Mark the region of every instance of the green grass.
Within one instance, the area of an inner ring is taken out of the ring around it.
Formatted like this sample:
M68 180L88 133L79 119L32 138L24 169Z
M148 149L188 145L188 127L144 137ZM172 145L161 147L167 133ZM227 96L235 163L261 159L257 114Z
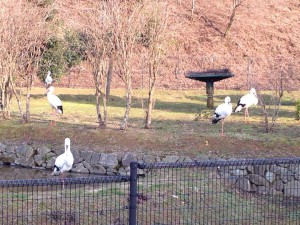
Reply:
M207 155L219 157L271 157L291 155L299 155L300 137L300 123L295 118L296 108L296 101L300 96L300 92L292 92L285 95L282 102L276 127L273 133L268 134L264 133L264 120L260 106L256 106L249 109L251 118L249 123L244 123L243 112L231 115L225 122L225 137L220 137L220 123L213 125L210 121L211 116L206 107L206 95L204 90L191 90L187 91L169 90L157 90L155 94L155 104L152 116L152 129L144 129L144 119L145 113L142 107L142 101L146 102L147 94L145 90L134 90L132 107L130 114L128 127L126 131L119 130L119 125L122 120L125 109L125 93L123 89L112 89L108 105L109 124L106 130L97 129L97 122L94 89L78 89L56 88L55 93L63 100L64 114L57 121L57 127L49 127L50 115L50 107L47 101L44 88L34 88L32 92L31 106L32 123L22 124L15 99L12 108L12 118L8 120L1 120L0 127L0 142L15 142L28 141L41 143L50 146L63 146L63 141L66 136L70 137L73 145L89 147L97 151L114 152L123 150L146 154L165 155L182 155L192 157L200 155ZM239 91L217 90L214 97L215 107L224 101L225 96L231 96L233 106L246 91ZM264 92L263 95L267 102L271 99L270 92ZM199 117L200 112L206 112L205 116Z
M97 195L104 196L110 196L108 197L117 196L124 196L125 194L126 193L119 188L104 188L106 189L102 189L97 192Z

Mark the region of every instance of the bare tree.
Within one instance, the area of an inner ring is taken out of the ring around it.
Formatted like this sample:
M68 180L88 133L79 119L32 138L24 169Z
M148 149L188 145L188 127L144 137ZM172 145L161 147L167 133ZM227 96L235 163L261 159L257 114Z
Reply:
M126 89L126 106L123 120L120 125L120 129L126 129L131 108L132 88L132 77L133 59L134 55L137 51L137 39L143 23L142 22L143 17L142 10L144 5L143 1L129 0L124 1L120 0L98 1L78 1L70 3L70 1L57 1L57 9L61 11L61 17L73 27L77 28L82 31L87 35L87 39L86 43L88 48L88 60L92 67L92 71L95 83L97 103L97 116L100 127L105 127L107 122L107 102L114 65L116 66L115 70L125 85ZM100 98L103 102L104 113L103 111L104 119L102 116L100 105ZM80 18L78 21L76 17Z
M37 72L40 62L40 60L42 55L42 51L44 46L42 42L35 42L37 46L31 46L27 53L28 60L27 62L25 61L24 69L24 73L28 75L25 77L26 83L26 109L24 118L23 118L26 123L30 122L31 120L30 107L30 103L31 91L33 84L34 80L34 76L38 73Z
M228 34L231 28L236 15L236 11L239 6L241 6L244 1L247 1L245 0L232 0L232 7L233 5L232 9L228 24L227 25L224 33L223 34L223 35L225 38Z
M107 5L101 5L105 2L100 2L94 5L92 10L90 7L89 12L84 14L86 18L85 22L84 27L86 27L85 32L88 36L87 43L87 54L88 60L92 66L92 70L96 92L96 106L98 122L100 128L106 128L108 122L107 103L108 96L109 92L105 91L110 85L110 79L112 72L108 73L109 69L108 63L109 62L108 53L111 49L109 38L108 38L110 26L106 26L110 23L110 14L105 7ZM101 108L101 103L103 106L103 113L102 115Z
M16 43L13 38L15 33L17 33L17 30L13 25L15 19L12 12L12 16L10 16L10 10L13 10L13 2L1 1L0 4L1 4L0 25L0 61L1 67L0 65L1 73L1 92L2 110L3 118L8 119L10 116L10 110L11 100L13 95L12 88L12 82L13 76L16 71L17 52L14 47Z
M115 47L116 51L116 62L118 69L118 74L124 83L126 91L126 106L124 115L123 120L120 125L120 129L125 130L127 127L132 101L132 79L133 59L134 55L138 50L137 40L141 31L143 27L143 2L132 0L123 1L117 0L112 2L112 13L114 16L113 39L114 39L113 43Z
M9 118L10 114L10 102L13 95L16 97L21 116L24 122L28 122L30 119L30 92L33 82L33 77L36 72L35 68L38 66L37 62L39 61L41 54L41 49L43 46L43 41L45 40L46 24L46 18L47 10L38 6L38 4L33 2L31 3L18 0L14 0L10 1L1 1L2 11L0 18L0 24L2 25L0 29L0 56L2 77L1 82L1 96L3 107L3 118ZM15 81L20 81L20 79L26 80L25 85L26 89L26 110L24 114L21 100L22 98L22 94L21 89L17 89Z
M148 92L147 107L145 111L146 114L145 119L145 128L148 129L152 126L151 125L152 112L154 105L154 92L157 80L160 73L160 68L163 58L165 54L167 42L170 34L168 38L167 22L168 10L167 12L166 2L162 1L152 0L148 0L148 7L146 8L147 16L147 20L143 37L142 42L146 49L147 54L148 74Z
M67 1L57 1L57 7L60 12L60 16L66 21L67 25L79 31L84 36L86 47L87 59L91 66L95 86L96 104L97 117L99 126L99 128L106 128L108 121L107 103L110 92L110 88L113 71L113 64L115 52L112 44L113 36L112 38L113 20L113 16L112 12L113 8L113 1L80 1L71 3Z
M294 83L295 77L294 64L292 59L288 60L281 57L277 57L274 59L268 59L269 67L267 73L268 77L264 85L269 85L268 89L271 90L271 95L268 97L271 99L267 99L259 92L259 98L263 116L264 117L265 131L267 133L274 131L274 130L279 113L282 99L285 91L290 91L293 86L293 81Z

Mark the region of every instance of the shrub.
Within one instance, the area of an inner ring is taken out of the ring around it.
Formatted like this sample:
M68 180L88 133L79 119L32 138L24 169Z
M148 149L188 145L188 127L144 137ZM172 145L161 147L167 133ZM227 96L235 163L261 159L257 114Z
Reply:
M43 57L40 64L38 75L43 82L49 69L52 73L52 77L56 80L59 80L62 75L66 70L65 60L64 59L64 55L65 45L63 40L55 37L51 37L45 45L45 50L43 54Z
M81 37L84 36L80 33L72 31L66 31L64 38L51 37L45 45L45 49L43 53L43 57L41 61L39 70L38 75L43 82L49 69L50 70L54 79L54 80L58 80L71 68L77 65L82 61L85 60L85 40Z
M67 68L70 68L74 66L79 64L82 61L86 59L86 53L85 55L86 50L85 43L84 34L76 32L68 31L65 35L66 47L64 53L64 60L65 58Z

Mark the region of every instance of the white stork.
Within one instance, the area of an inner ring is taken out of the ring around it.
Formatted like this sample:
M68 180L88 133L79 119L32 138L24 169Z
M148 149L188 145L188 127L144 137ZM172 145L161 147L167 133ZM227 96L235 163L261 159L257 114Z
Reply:
M48 86L52 84L53 80L51 76L51 71L48 71L48 73L46 77L45 82L46 86Z
M52 111L52 117L57 114L63 114L63 108L61 100L55 95L54 94L54 88L55 87L51 86L47 89L47 97L50 107L51 105ZM52 124L52 119L51 121L51 126ZM55 126L55 121L54 124Z
M222 125L221 132L221 136L224 136L224 129L223 131L224 125L224 119L229 116L230 116L232 112L232 108L231 99L228 95L225 99L225 103L223 103L216 108L213 116L212 117L212 123L215 124L219 121L221 120Z
M244 113L245 123L247 116L249 119L249 113L248 108L253 105L257 105L258 104L258 100L256 92L257 91L253 88L251 88L249 93L241 97L237 104L237 105L234 110L235 113L241 111L244 107L245 109L245 115Z
M73 165L74 160L73 156L71 152L70 145L70 140L71 139L67 138L65 140L65 152L57 157L55 161L54 170L52 173L52 175L62 175L63 173L63 172L71 170L71 169Z
M51 175L59 175L63 176L63 173L71 170L74 162L74 158L71 152L70 145L70 140L71 139L67 138L65 140L65 152L57 157L55 161L54 169ZM64 183L63 186L64 188Z

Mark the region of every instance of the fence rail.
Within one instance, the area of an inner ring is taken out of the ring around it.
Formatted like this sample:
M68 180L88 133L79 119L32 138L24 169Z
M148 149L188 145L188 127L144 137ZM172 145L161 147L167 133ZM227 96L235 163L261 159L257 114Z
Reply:
M130 176L99 176L80 178L21 180L0 180L0 224L68 224L139 225L160 225L225 224L231 225L250 224L300 224L300 158L283 158L279 159L226 160L215 160L175 163L131 163ZM143 176L139 175L139 170L144 170Z

